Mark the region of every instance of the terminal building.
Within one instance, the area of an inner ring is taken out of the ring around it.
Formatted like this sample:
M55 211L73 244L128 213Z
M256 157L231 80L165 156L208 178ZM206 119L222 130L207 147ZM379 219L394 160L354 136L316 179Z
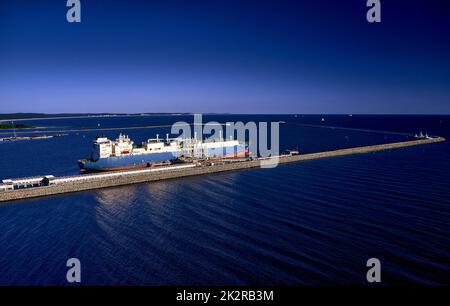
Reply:
M0 185L0 191L4 191L21 189L37 187L44 186L52 185L54 180L55 179L53 175L47 175L43 177L34 177L14 179L4 179Z

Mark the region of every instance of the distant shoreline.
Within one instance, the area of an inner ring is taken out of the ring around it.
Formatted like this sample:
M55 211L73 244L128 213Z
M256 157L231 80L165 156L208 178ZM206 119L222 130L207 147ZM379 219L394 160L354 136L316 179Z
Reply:
M71 114L67 114L63 113L59 114L33 113L11 113L9 114L0 114L0 124L10 121L24 121L39 120L62 119L98 118L133 117L142 117L173 116L191 116L196 113L138 113L134 114L116 113L105 113L79 114L75 113ZM450 116L450 114L349 114L345 113L339 114L298 114L294 113L284 114L269 114L255 113L251 114L241 113L200 113L203 115L247 115L290 116L298 116L296 117L308 116L379 116Z
M4 122L0 122L0 130L4 130L17 129L21 130L28 129L35 129L35 127L34 126L30 126L22 124L15 124Z
M150 114L152 113L130 114L117 114L111 113L89 114L55 114L23 113L18 113L16 114L0 114L0 122L11 121L22 121L37 120L60 119L67 119L90 118L96 118L119 117L134 117L157 116L172 116L193 115L189 113L158 113Z

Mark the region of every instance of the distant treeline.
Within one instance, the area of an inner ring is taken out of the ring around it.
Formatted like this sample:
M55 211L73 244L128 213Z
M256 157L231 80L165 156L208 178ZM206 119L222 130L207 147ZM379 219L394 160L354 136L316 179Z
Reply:
M55 114L35 113L11 113L9 114L0 114L0 120L11 119L19 119L40 118L46 118L59 117L88 116L99 115L97 116L106 115L121 115L119 114L106 114L108 113L102 114L71 114L67 113Z
M13 129L15 127L17 129L33 128L33 126L30 126L22 124L3 123L0 123L0 129Z
M138 115L156 116L165 115L174 115L174 113L138 113L134 114L116 113L64 113L56 114L34 113L11 113L9 114L0 114L0 120L22 119L39 118L43 118L66 117L78 117L101 116L117 116ZM176 113L179 115L190 114L188 113Z

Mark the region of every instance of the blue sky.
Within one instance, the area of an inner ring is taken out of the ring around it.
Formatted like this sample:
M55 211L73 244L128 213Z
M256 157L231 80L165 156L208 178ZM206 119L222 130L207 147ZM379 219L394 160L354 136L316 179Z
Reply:
M0 113L21 112L43 112L50 113L73 112L211 112L248 113L450 113L450 4L443 0L382 0L382 24L369 24L366 20L366 0L264 1L249 0L235 1L208 0L202 1L111 1L81 0L81 24L69 24L66 20L66 0L41 1L0 0Z

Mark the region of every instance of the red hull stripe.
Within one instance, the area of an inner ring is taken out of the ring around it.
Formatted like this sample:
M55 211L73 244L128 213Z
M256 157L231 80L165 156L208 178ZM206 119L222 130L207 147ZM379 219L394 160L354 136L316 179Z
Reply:
M88 169L82 169L82 171L102 172L107 171L117 171L134 169L147 168L147 165L139 165L137 166L131 166L112 168L106 168Z
M87 169L85 168L80 170L83 172L97 172L116 171L126 170L135 169L145 168L149 167L145 164L141 165L133 166L131 166L112 168L108 168ZM223 156L223 158L230 159L230 158L234 158L245 157L251 154L252 153L248 151L244 151L236 154L232 154Z
M222 158L232 158L245 157L251 154L252 153L248 151L245 151L235 154L226 155Z

